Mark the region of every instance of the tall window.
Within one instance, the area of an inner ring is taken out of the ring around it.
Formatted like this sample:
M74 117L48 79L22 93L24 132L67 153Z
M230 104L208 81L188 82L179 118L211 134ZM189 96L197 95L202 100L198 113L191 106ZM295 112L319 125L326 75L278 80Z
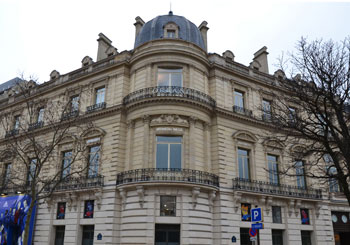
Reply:
M55 243L53 244L58 245L64 245L65 228L65 226L55 226Z
M239 174L239 178L249 180L250 178L249 161L249 151L247 150L238 148L238 162Z
M3 176L3 183L1 184L7 185L11 177L11 173L12 165L11 163L7 163L5 166L5 170Z
M45 110L43 106L41 109L40 107L38 111L37 122L39 123L44 121L44 112Z
M244 93L239 91L235 91L234 94L235 106L240 108L244 108Z
M156 163L156 168L161 168L168 169L166 168L177 169L181 169L182 163L182 137L180 136L157 136Z
M78 95L71 97L71 105L70 103L71 109L70 107L71 112L74 112L79 110L79 99L80 99L79 95Z
M336 178L332 178L332 176L336 176L337 174L337 170L335 166L334 165L332 157L328 154L325 154L324 157L323 157L326 164L326 173L329 177L329 192L339 192L340 190L338 181Z
M272 229L272 245L283 245L283 230L280 230Z
M100 152L100 146L98 145L99 146L94 146L89 148L89 159L88 176L90 178L92 178L97 176L99 171Z
M263 115L263 119L266 120L271 120L271 102L267 100L263 100L262 103Z
M269 174L269 180L271 184L273 184L278 185L279 183L278 166L278 160L277 156L273 155L267 155L268 164Z
M155 227L155 245L180 245L180 225L174 224L156 224Z
M61 177L62 179L66 177L70 174L71 165L72 161L72 151L64 151L62 155L62 170Z
M176 196L160 196L160 216L176 216Z
M17 130L18 128L19 130L20 122L20 116L18 115L19 116L15 116L14 119L13 129Z
M304 166L304 162L300 160L299 160L297 161L296 161L295 165L297 181L297 187L304 189L306 188L306 182Z
M273 223L282 223L282 216L281 207L279 206L272 206L272 213Z
M182 77L182 69L160 69L162 68L158 69L158 83L157 81L158 86L176 86L181 87L183 86Z
M105 102L105 87L101 87L101 88L96 89L95 100L95 104L99 104Z
M312 245L311 240L311 231L301 231L301 237L302 245Z
M33 178L35 177L35 175L37 164L37 160L36 158L32 158L31 160L30 158L30 163L27 179L29 185L32 180L33 182Z
M84 225L83 228L82 241L82 245L93 245L94 237L94 225Z

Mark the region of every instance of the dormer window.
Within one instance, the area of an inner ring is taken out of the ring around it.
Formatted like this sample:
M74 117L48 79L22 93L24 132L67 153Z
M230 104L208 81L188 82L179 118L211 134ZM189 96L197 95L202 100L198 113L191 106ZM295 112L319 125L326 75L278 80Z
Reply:
M170 38L175 38L175 30L167 30L167 37Z
M162 35L166 38L177 38L179 37L178 32L179 34L179 28L175 23L171 22L169 23L167 23L164 27L164 35Z

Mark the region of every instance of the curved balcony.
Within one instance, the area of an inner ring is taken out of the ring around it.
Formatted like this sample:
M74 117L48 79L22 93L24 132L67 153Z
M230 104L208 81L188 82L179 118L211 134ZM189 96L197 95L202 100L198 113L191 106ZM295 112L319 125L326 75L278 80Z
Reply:
M123 104L125 105L145 99L150 98L162 98L166 97L183 98L202 103L211 107L216 107L216 102L213 98L206 94L200 91L194 89L176 86L157 86L155 87L150 87L138 90L131 93L126 96L123 100Z
M97 176L88 177L84 176L78 177L72 177L66 178L57 182L52 183L48 186L44 190L50 192L52 191L57 192L67 191L78 190L91 189L98 188L102 188L104 184L104 177L100 175L95 175Z
M210 186L215 187L219 187L219 177L213 174L206 172L196 170L184 169L173 169L151 168L145 169L139 169L126 171L121 173L117 174L117 179L116 184L118 185L135 183L146 182L170 182L183 183L198 184Z

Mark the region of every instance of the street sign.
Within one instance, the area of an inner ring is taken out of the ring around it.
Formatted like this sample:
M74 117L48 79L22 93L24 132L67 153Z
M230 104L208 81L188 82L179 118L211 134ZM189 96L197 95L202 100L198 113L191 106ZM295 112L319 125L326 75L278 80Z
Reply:
M236 243L236 237L234 236L232 236L232 243Z
M251 209L251 221L254 222L261 222L263 221L263 217L262 210L261 208L253 208L255 209Z
M257 237L250 237L250 241L257 241Z
M249 231L249 236L251 237L255 237L257 234L257 230L252 228L250 228Z
M252 224L251 228L256 229L264 229L264 227L263 223L255 223L257 224Z

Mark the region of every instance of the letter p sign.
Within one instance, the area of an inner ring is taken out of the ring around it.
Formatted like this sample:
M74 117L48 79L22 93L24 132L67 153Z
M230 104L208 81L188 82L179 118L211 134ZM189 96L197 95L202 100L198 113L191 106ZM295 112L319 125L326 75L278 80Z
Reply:
M263 220L262 213L262 209L260 208L253 208L255 209L251 209L251 214L252 220L250 221L255 222L262 222Z

